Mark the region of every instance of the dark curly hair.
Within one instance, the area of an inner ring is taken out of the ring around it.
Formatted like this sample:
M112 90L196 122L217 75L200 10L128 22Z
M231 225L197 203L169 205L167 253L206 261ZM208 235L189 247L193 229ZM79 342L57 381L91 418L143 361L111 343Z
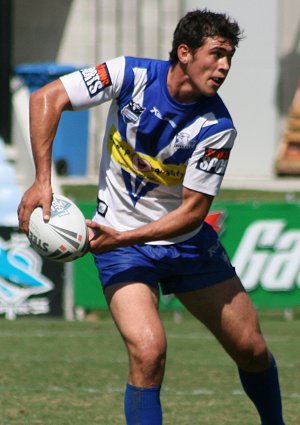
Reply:
M232 43L234 47L238 47L239 42L243 37L239 26L236 21L225 14L221 13L215 13L205 9L203 10L197 10L189 12L179 21L173 35L172 49L169 54L169 59L174 65L178 62L177 49L180 44L186 44L193 52L204 44L206 38L219 36L228 40Z

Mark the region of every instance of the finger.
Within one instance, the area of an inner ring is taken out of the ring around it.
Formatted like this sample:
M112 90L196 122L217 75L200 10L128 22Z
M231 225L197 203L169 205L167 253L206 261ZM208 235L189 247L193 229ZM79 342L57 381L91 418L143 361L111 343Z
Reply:
M95 236L95 232L92 230L94 229L88 228L89 241L93 240L93 239Z
M90 227L90 225L92 222L92 220L88 219L85 220L87 226Z
M96 240L91 240L90 243L89 248L90 252L95 253L101 252L100 245L99 247L99 242Z
M50 219L50 209L43 208L43 218L44 222L48 222Z
M89 228L98 228L99 226L99 224L89 219L86 219L86 223Z
M28 234L29 226L29 221L31 213L31 212L28 214L26 209L25 209L23 205L20 205L18 208L18 213L19 227L21 232Z
M51 196L44 202L42 206L43 210L43 219L46 223L47 222L50 220L51 214L51 206L53 197L51 193Z

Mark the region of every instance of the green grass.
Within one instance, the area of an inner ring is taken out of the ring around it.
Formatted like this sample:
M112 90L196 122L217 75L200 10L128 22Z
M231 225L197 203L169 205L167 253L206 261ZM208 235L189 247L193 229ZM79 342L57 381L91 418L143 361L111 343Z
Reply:
M124 424L123 413L123 394L127 373L127 358L123 344L107 312L101 312L99 322L69 322L51 319L18 319L14 321L0 320L0 425L82 425L86 424L117 425ZM197 323L188 313L184 312L182 323L175 323L170 312L162 314L169 342L167 370L162 395L164 411L164 425L210 425L214 424L231 425L258 425L259 421L252 405L242 391L234 365L206 329ZM299 425L300 377L300 367L299 348L300 344L299 319L285 322L281 315L275 316L263 315L262 327L279 364L284 408L287 425Z
M290 199L294 201L300 201L300 192L293 192L289 191L283 192L260 190L252 190L222 189L219 194L215 199L216 202L228 202L232 201L237 202L285 202ZM66 183L63 187L63 192L66 196L70 197L76 201L88 201L95 202L97 197L97 185L67 185Z
M96 202L98 189L97 191L97 185L87 184L89 185L67 185L67 184L62 186L62 188L64 195L73 199L76 201L92 202Z
M215 199L216 202L277 202L281 202L300 201L300 192L286 191L288 192L281 192L261 190L254 190L246 189L248 190L226 189L222 189L218 195ZM299 184L300 187L300 181Z

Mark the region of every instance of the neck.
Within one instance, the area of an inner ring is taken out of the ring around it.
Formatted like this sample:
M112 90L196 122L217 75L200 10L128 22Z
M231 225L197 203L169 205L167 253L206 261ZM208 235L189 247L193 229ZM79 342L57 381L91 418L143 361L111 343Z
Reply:
M184 104L191 103L196 101L200 98L199 94L195 95L195 91L190 81L188 76L187 76L183 65L178 62L175 66L170 66L167 77L167 85L170 95L177 101Z

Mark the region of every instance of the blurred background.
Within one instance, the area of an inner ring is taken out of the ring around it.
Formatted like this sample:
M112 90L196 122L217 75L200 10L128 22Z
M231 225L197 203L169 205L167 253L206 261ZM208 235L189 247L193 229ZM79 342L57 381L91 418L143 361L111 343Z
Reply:
M244 214L231 210L241 201L248 202L245 221L241 224L238 237L229 239L231 257L236 259L242 273L250 275L238 252L244 234L255 219L276 221L273 240L266 245L257 233L255 247L247 245L249 258L253 255L253 265L257 255L263 255L260 250L267 249L266 260L273 264L285 248L286 262L273 275L277 300L273 306L289 307L286 296L288 288L294 290L293 306L300 305L299 290L300 258L294 247L299 235L300 151L300 0L253 0L248 4L239 0L209 0L101 0L0 0L0 7L0 215L0 249L3 253L0 274L5 290L0 288L0 310L9 317L16 316L15 299L24 301L21 295L17 298L15 287L8 298L7 283L14 273L7 268L15 248L27 243L17 231L16 209L22 193L33 182L34 170L30 148L28 103L31 92L61 75L83 67L90 66L120 55L132 55L168 59L174 29L179 19L189 10L207 7L211 10L228 14L237 20L245 35L234 57L232 69L220 93L230 111L238 131L238 136L225 177L221 197L215 201L230 203L215 206L227 219L227 228ZM108 104L92 110L64 113L56 136L53 153L53 190L72 196L89 217L93 212L100 151ZM55 311L62 315L61 297L66 287L73 291L66 299L89 308L98 307L93 304L98 295L98 288L88 300L78 302L76 296L90 266L84 265L84 259L75 262L76 278L74 295L74 277L68 267L57 266L57 275L51 278L57 293L52 299ZM249 281L249 292L259 286L274 292L274 287L262 278L265 273L261 267L254 283ZM18 253L12 258L21 260L18 271L26 264L28 276L32 267L27 255ZM289 246L280 241L285 231L294 233ZM39 266L41 274L45 267L52 271L55 266L46 266L43 261ZM245 190L254 190L256 194L246 197ZM280 202L279 210L273 207L272 202ZM261 213L257 206L258 202L264 202ZM288 258L292 258L293 268L288 267ZM283 269L290 273L288 277L283 273ZM33 288L35 284L26 282Z
M1 38L1 52L2 94L10 81L10 92L1 97L1 136L15 147L19 142L16 132L16 118L12 112L9 126L9 110L20 87L12 83L13 76L20 76L31 90L40 85L53 75L65 73L76 68L95 64L122 54L167 59L171 44L173 31L178 20L186 11L207 6L212 10L226 12L237 20L245 33L245 38L241 43L234 59L233 66L226 83L221 90L221 94L230 110L239 133L238 139L232 155L226 178L234 185L234 180L254 179L259 184L277 175L275 165L287 118L300 78L300 5L298 0L253 0L249 8L238 0L217 1L185 0L112 0L108 2L99 0L1 0L2 9ZM66 160L65 168L62 161L57 165L61 174L80 175L93 177L97 174L98 158L106 112L105 108L98 108L97 112L81 117L81 126L89 126L83 129L78 143L83 154L81 164L74 171L71 166L74 159L68 149L55 155L56 159ZM72 139L72 134L65 138Z

